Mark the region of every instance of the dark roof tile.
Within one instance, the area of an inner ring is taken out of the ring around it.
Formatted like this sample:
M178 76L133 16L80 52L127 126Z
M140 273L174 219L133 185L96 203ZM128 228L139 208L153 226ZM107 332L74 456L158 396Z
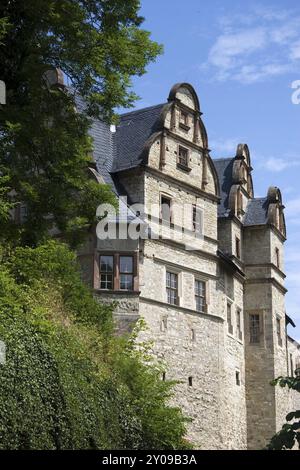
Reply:
M144 145L150 136L158 130L159 117L165 104L162 104L124 114L120 116L120 122L116 129L115 140L115 152L112 172L116 172L138 166L141 162L141 156Z

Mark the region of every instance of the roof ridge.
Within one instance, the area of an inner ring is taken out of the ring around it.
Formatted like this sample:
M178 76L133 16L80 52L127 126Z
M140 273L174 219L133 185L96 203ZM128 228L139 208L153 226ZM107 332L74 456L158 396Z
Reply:
M167 104L166 102L161 104L153 105L148 107L142 108L125 113L120 115L121 118L132 115L133 114L137 114L145 112L151 109L153 109L161 107Z
M235 158L236 157L221 157L217 158L212 158L213 161L222 161L220 160L224 161L227 160L231 160Z

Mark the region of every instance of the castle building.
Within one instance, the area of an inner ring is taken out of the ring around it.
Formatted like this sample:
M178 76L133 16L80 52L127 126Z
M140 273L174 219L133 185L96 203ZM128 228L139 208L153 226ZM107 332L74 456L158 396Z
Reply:
M262 449L284 422L286 413L299 406L295 392L269 385L272 378L300 373L300 346L287 335L287 324L293 322L285 311L284 243L287 237L281 191L271 186L265 198L254 198L250 153L247 144L239 144L233 158L211 158L197 94L189 83L173 85L166 103L123 114L115 130L100 120L94 121L91 131L94 141L94 155L95 165L90 174L100 182L109 184L120 201L120 210L116 215L110 214L106 226L108 237L91 234L79 253L83 276L101 302L117 301L115 316L119 332L128 331L139 318L144 318L148 328L140 333L140 339L153 341L153 354L167 365L162 379L178 380L174 400L192 420L188 428L188 437L198 449ZM109 236L113 223L117 224L117 236ZM133 236L119 236L130 227Z

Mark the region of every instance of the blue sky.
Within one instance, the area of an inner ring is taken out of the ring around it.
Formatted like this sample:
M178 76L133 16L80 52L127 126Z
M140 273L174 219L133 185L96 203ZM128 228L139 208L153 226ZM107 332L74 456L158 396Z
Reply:
M148 74L134 80L134 89L141 98L136 104L136 109L164 102L172 85L177 82L187 81L193 85L197 91L213 157L233 156L237 143L244 142L248 144L251 154L256 197L265 196L270 185L279 186L283 194L289 239L286 244L287 300L287 312L297 323L297 329L290 329L290 334L300 341L300 252L299 248L300 230L300 106L292 103L292 94L296 91L291 88L293 82L300 79L300 6L297 0L263 1L210 0L206 2L199 0L142 0L141 14L146 18L144 25L152 34L152 38L164 45L164 54L148 67Z

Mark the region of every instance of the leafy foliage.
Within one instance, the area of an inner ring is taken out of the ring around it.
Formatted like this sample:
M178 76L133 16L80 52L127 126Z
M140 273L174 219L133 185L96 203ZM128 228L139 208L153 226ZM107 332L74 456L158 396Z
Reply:
M7 83L7 105L0 107L0 174L8 178L10 187L14 192L14 202L24 201L28 209L27 222L21 226L15 223L10 226L11 239L18 240L24 245L36 246L54 224L74 247L88 226L95 221L96 208L102 202L113 203L114 199L108 188L87 177L87 167L91 162L92 142L88 134L91 118L100 116L110 122L114 117L114 108L118 106L131 106L136 96L130 89L132 76L144 74L147 63L155 59L161 48L150 40L149 33L140 28L143 20L138 14L139 0L90 0L86 1L70 0L34 0L27 2L20 0L3 0L0 5L0 49L1 79ZM44 73L58 66L72 83L72 89L51 86ZM86 103L86 109L75 109L75 94L80 94Z
M147 449L168 449L189 447L183 439L186 421L179 410L168 405L172 383L160 381L161 368L150 362L142 346L138 349L134 346L134 339L120 339L112 335L112 306L104 306L94 300L88 288L81 283L74 254L64 244L53 241L35 248L18 248L9 255L2 249L2 269L0 275L0 338L7 344L7 363L0 366L0 449Z
M268 446L268 450L281 450L292 449L297 443L300 449L300 410L295 411L291 412L286 416L286 422L283 426L281 430L273 436ZM280 377L272 382L272 385L278 385L282 387L287 387L300 393L300 377Z
M92 119L101 117L108 122L115 120L114 107L130 107L137 96L131 90L131 76L144 74L146 65L162 50L140 26L143 20L138 14L139 0L33 0L29 2L18 0L3 0L0 4L0 49L1 79L7 83L7 105L0 107L0 337L7 347L6 363L0 365L0 449L172 449L189 447L184 438L186 421L180 410L169 405L173 383L160 381L161 367L149 361L144 345L135 346L135 337L119 339L113 335L112 305L101 305L81 282L75 254L68 246L77 247L95 219L96 207L102 202L116 203L110 189L88 177L87 169L91 162L92 140L87 133ZM54 86L49 83L47 72L60 67L73 87ZM27 218L22 223L10 217L10 211L18 209L21 202L27 206ZM51 240L49 229L59 229L60 242ZM77 93L86 103L86 109L75 108Z

